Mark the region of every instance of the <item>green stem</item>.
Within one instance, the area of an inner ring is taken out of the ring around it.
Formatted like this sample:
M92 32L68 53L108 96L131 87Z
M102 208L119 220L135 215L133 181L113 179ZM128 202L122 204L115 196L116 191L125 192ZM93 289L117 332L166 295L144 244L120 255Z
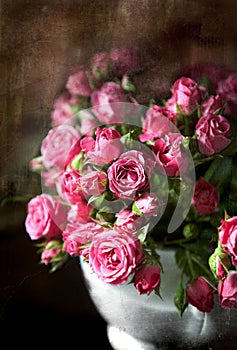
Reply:
M205 271L206 274L212 277L213 277L213 276L209 269L194 256L192 256L191 258L198 266L199 264L199 268L200 266L202 270Z
M195 275L195 273L193 269L192 259L189 251L187 249L186 252L185 252L189 268L192 276L194 277Z

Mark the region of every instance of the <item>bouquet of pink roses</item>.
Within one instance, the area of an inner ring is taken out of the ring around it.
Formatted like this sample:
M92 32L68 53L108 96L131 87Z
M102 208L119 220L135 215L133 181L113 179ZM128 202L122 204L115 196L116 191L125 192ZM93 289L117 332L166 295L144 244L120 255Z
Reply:
M237 74L229 73L217 80L211 69L198 80L186 75L178 78L172 84L169 96L155 101L152 95L146 106L140 105L136 97L136 88L132 79L141 69L141 63L136 49L126 48L95 54L88 65L69 77L65 90L56 100L51 113L52 127L42 141L40 155L30 161L31 170L40 172L42 180L42 194L33 197L28 204L25 225L30 238L38 243L41 263L50 266L50 271L58 270L70 257L79 257L87 261L93 272L105 283L116 285L127 283L132 283L140 294L160 293L163 267L158 250L167 247L175 247L177 264L180 269L180 278L174 302L181 316L189 303L204 312L210 312L214 305L214 295L218 294L220 306L224 308L237 308L237 169L235 165L237 146L236 128L237 122Z

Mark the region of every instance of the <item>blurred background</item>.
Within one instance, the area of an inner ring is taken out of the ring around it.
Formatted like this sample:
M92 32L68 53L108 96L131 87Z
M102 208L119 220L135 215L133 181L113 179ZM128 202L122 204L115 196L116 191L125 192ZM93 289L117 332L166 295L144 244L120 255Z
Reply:
M63 89L69 75L96 52L108 50L113 47L138 46L141 55L144 71L137 77L138 97L139 103L147 103L149 97L156 97L165 92L177 73L192 65L210 63L219 65L232 70L237 70L237 4L235 0L176 0L144 0L140 1L110 0L53 0L49 1L11 0L1 0L0 5L0 150L1 163L0 174L1 213L0 224L0 335L6 335L9 341L22 340L22 344L26 344L31 334L38 344L47 342L44 337L50 335L50 339L56 344L63 340L80 345L86 333L93 330L93 335L86 337L87 346L100 346L104 349L111 349L107 340L105 323L96 310L87 293L78 261L73 259L60 271L51 276L46 267L39 265L39 257L25 230L26 201L14 202L10 199L30 195L41 194L40 176L29 171L29 160L39 155L40 146L50 127L50 114L53 102Z

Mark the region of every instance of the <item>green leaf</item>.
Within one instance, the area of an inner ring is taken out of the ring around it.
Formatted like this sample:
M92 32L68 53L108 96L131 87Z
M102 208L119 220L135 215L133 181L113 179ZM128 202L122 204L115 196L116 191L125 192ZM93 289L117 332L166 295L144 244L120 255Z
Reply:
M178 310L180 316L181 318L183 314L188 305L187 297L185 289L183 288L182 279L180 279L176 293L175 297L174 298L174 303Z
M148 231L149 225L149 223L148 223L139 230L136 233L136 235L140 241L141 242L143 243L146 239Z
M132 205L132 212L138 216L142 216L142 212L141 211L138 207L136 202L134 201Z

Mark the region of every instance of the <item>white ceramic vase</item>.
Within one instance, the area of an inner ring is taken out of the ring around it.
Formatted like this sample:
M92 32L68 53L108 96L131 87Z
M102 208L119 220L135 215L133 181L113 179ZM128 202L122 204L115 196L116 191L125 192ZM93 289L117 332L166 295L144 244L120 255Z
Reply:
M175 260L175 252L171 250L166 251L159 251L164 269L164 274L162 274L161 292L162 300L152 292L150 295L139 295L132 284L117 286L108 285L98 279L96 275L92 273L89 264L80 260L85 283L93 303L100 314L107 323L107 335L112 347L116 350L140 350L173 349L200 349L200 347L206 349L235 349L230 344L237 341L237 311L221 309L216 299L214 310L209 313L204 313L189 305L181 318L173 302L179 278L179 272ZM221 344L224 347L216 347Z

